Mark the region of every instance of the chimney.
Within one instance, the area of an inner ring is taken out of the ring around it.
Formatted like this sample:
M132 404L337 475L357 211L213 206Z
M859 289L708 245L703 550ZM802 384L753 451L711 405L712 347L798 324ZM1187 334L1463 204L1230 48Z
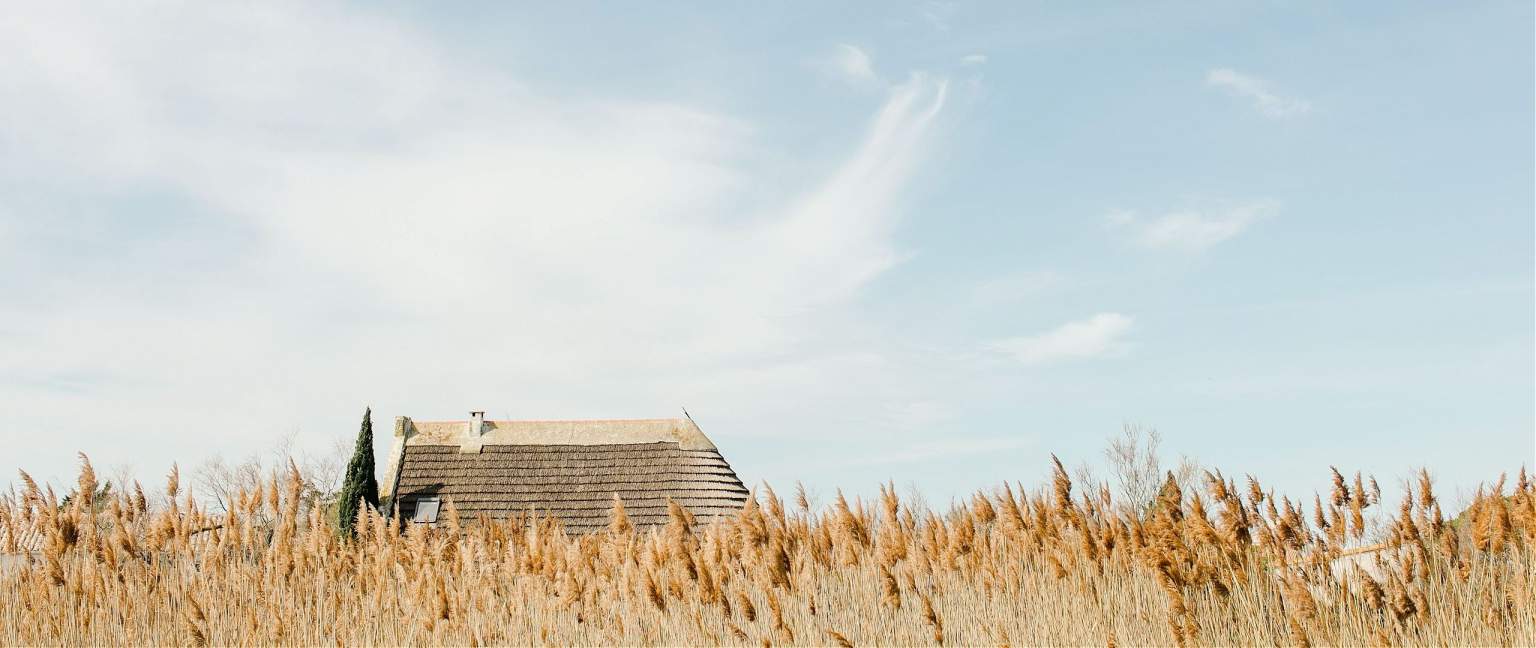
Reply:
M484 421L484 411L471 411L467 433L471 439L477 439L483 435Z

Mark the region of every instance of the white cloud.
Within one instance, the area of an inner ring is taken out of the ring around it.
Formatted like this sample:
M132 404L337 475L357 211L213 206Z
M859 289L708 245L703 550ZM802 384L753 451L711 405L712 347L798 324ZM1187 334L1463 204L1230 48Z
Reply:
M0 285L0 378L0 409L35 442L18 461L54 463L67 475L75 449L101 451L103 465L130 460L151 471L217 451L244 455L277 432L330 433L355 429L356 410L371 402L377 415L455 416L474 406L520 417L672 415L681 402L739 436L780 433L766 409L817 398L883 403L901 395L895 379L865 394L856 386L882 351L853 333L852 297L901 258L891 234L909 179L921 169L948 89L945 79L919 74L889 88L856 146L831 161L784 154L741 118L671 102L563 92L463 59L411 25L328 5L264 3L235 11L184 4L163 12L78 10L50 2L0 20L0 181L35 187L26 197L0 195L0 225L19 246L58 246L23 259L42 281ZM169 196L186 222L165 223L161 203L137 211L114 201L119 194ZM785 157L828 170L803 186L780 187ZM193 225L222 235L161 255L156 247ZM106 206L90 221L61 198L95 190ZM72 392L38 389L43 374L71 375ZM209 420L220 420L219 443L208 443Z
M1263 115L1273 118L1285 118L1303 115L1311 111L1311 104L1303 99L1279 95L1272 90L1268 81L1243 74L1227 68L1219 68L1209 71L1206 77L1206 83L1211 86L1221 88L1233 96L1249 100Z
M873 62L870 56L862 49L856 46L848 44L839 44L833 53L825 63L826 69L835 77L851 84L864 85L878 82L879 78L873 68Z
M1097 314L1087 319L1067 323L1047 332L1036 335L1010 338L995 342L989 347L995 351L1007 355L1024 364L1034 365L1064 360L1107 356L1121 353L1125 349L1121 339L1131 328L1134 319L1125 315L1111 312Z
M964 65L980 65L985 64L988 60L988 56L984 54L972 54L961 57L961 63Z
M1236 236L1277 210L1277 203L1265 200L1253 202L1214 212L1184 211L1170 213L1146 220L1135 212L1123 210L1111 213L1106 220L1113 228L1130 230L1137 244L1150 249L1176 249L1194 252L1202 251Z

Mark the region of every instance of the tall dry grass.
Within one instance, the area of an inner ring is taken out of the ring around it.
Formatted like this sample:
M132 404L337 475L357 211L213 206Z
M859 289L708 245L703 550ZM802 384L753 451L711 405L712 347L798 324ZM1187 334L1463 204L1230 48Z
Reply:
M213 520L182 491L175 471L167 481L167 504L152 511L141 489L92 502L96 478L84 460L75 497L66 505L25 477L26 491L0 505L0 529L37 528L47 539L40 554L0 575L0 644L374 645L607 644L1028 645L1536 644L1536 491L1523 472L1511 490L1501 481L1478 494L1460 523L1447 522L1427 478L1393 511L1378 513L1380 550L1360 554L1348 548L1370 540L1367 520L1383 507L1377 492L1334 471L1332 493L1307 505L1272 494L1251 478L1240 486L1218 473L1206 475L1204 492L1186 493L1169 483L1147 516L1131 517L1104 492L1078 494L1058 462L1052 483L1034 493L1007 484L940 515L910 508L889 488L871 504L839 498L827 510L813 511L801 492L790 506L766 488L735 518L699 526L679 507L662 530L636 531L616 501L610 532L571 537L550 520L461 521L449 504L440 527L399 526L364 510L357 542L340 542L317 509L303 510L296 474L238 495L225 518Z

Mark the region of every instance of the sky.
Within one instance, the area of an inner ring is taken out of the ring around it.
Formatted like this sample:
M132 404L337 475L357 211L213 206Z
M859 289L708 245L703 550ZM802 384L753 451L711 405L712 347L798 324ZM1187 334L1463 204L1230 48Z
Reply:
M316 454L354 436L364 407L373 407L381 454L394 417L539 419L673 417L685 406L747 483L867 494L886 480L940 502L1008 481L1039 484L1054 452L1070 465L1095 460L1126 423L1159 429L1165 450L1302 497L1329 486L1328 466L1374 474L1387 486L1422 465L1452 494L1536 462L1533 15L1531 2L1317 4L1252 2L1036 3L366 3L274 2L12 5L0 19L0 485L19 468L60 485L73 481L78 454L157 485L171 465L265 453L283 438Z

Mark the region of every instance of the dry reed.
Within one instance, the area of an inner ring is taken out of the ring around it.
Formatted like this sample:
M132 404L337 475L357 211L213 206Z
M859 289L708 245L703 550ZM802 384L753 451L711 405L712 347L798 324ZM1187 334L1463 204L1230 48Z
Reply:
M1 550L27 528L42 538L40 549L0 572L0 644L361 645L819 644L864 645L1100 644L1119 645L1536 644L1536 488L1523 472L1511 491L1502 479L1478 493L1460 523L1444 520L1426 474L1398 509L1375 520L1380 542L1365 548L1365 512L1381 512L1379 489L1331 470L1332 493L1306 505L1269 492L1249 476L1246 495L1220 473L1207 473L1205 493L1184 493L1171 479L1145 513L1118 505L1104 492L1079 495L1058 461L1050 485L1034 494L1005 485L945 512L915 511L887 487L873 507L839 494L827 513L813 511L801 489L791 510L769 489L732 518L702 524L678 506L664 529L635 529L616 500L609 531L568 536L554 520L519 514L505 520L459 520L450 502L438 529L406 524L363 510L356 541L340 541L318 510L302 509L296 472L239 495L227 515L215 520L180 488L179 471L168 474L165 504L152 510L140 489L93 501L96 475L83 457L78 489L67 504L23 474L24 492L0 500Z

